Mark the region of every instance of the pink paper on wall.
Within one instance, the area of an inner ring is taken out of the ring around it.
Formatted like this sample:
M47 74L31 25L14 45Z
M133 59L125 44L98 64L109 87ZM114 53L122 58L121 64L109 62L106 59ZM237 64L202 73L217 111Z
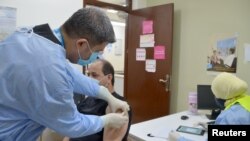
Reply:
M142 25L143 24L142 26L143 28L143 34L153 33L153 21L151 20L147 20L149 21L143 21Z
M165 46L155 46L154 49L154 59L165 59Z

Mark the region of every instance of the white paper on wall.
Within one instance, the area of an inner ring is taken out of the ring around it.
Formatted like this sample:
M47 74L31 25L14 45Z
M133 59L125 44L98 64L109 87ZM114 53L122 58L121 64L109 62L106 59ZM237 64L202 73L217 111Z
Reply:
M146 63L145 67L147 68L145 68L147 72L156 72L156 60L152 59L147 59L145 63Z
M137 48L136 51L136 61L145 61L146 57L146 49L144 48Z
M122 55L123 49L122 51L123 48L122 43L122 39L117 39L115 44L114 45L114 50L115 48L114 52L116 56L118 56Z
M154 38L154 34L147 34L145 35L140 35L140 47L154 47L155 42Z
M16 26L16 8L15 8L0 6L0 41L2 40L15 30Z
M245 60L246 62L250 62L250 44L246 44L244 45L245 51Z

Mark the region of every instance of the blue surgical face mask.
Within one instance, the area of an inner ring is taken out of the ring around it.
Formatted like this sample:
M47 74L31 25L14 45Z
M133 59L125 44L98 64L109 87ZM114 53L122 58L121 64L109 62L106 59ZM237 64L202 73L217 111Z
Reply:
M78 48L77 47L79 58L77 64L84 66L85 66L91 63L97 59L99 55L99 52L92 52L92 49L91 51L90 47L88 43L88 47L91 53L90 57L86 60L82 59Z
M77 63L80 65L85 66L91 63L96 60L99 54L98 52L92 52L91 57L90 55L89 59L85 60L81 58L80 54L79 53L79 58Z

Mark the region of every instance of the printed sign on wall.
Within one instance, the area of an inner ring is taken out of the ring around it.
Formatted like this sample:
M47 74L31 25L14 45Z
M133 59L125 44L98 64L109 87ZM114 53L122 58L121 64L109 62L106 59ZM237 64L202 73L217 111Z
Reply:
M142 26L143 28L142 31L143 29L143 34L153 33L153 21L151 20L147 20L149 21L143 21L142 25L143 24Z
M237 36L231 36L233 37L221 38L222 39L216 38L215 41L214 45L216 46L211 47L209 51L210 51L209 55L207 57L207 71L216 72L227 72L236 73L237 59L237 49L236 51L237 43Z
M147 72L156 72L156 60L152 59L147 59L145 63L146 63L145 68Z
M154 39L154 34L147 34L145 35L140 35L140 47L154 47L155 40Z
M154 49L154 59L165 59L165 46L155 46Z
M16 8L15 8L0 6L0 41L1 41L5 38L16 29Z
M137 48L136 51L136 60L139 61L145 61L146 57L146 52L145 48Z

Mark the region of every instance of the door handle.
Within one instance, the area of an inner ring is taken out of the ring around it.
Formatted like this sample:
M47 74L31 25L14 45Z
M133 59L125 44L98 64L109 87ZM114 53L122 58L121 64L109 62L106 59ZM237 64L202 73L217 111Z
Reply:
M163 84L165 84L165 89L167 93L169 91L170 81L170 76L167 74L165 79L159 79L159 82Z

